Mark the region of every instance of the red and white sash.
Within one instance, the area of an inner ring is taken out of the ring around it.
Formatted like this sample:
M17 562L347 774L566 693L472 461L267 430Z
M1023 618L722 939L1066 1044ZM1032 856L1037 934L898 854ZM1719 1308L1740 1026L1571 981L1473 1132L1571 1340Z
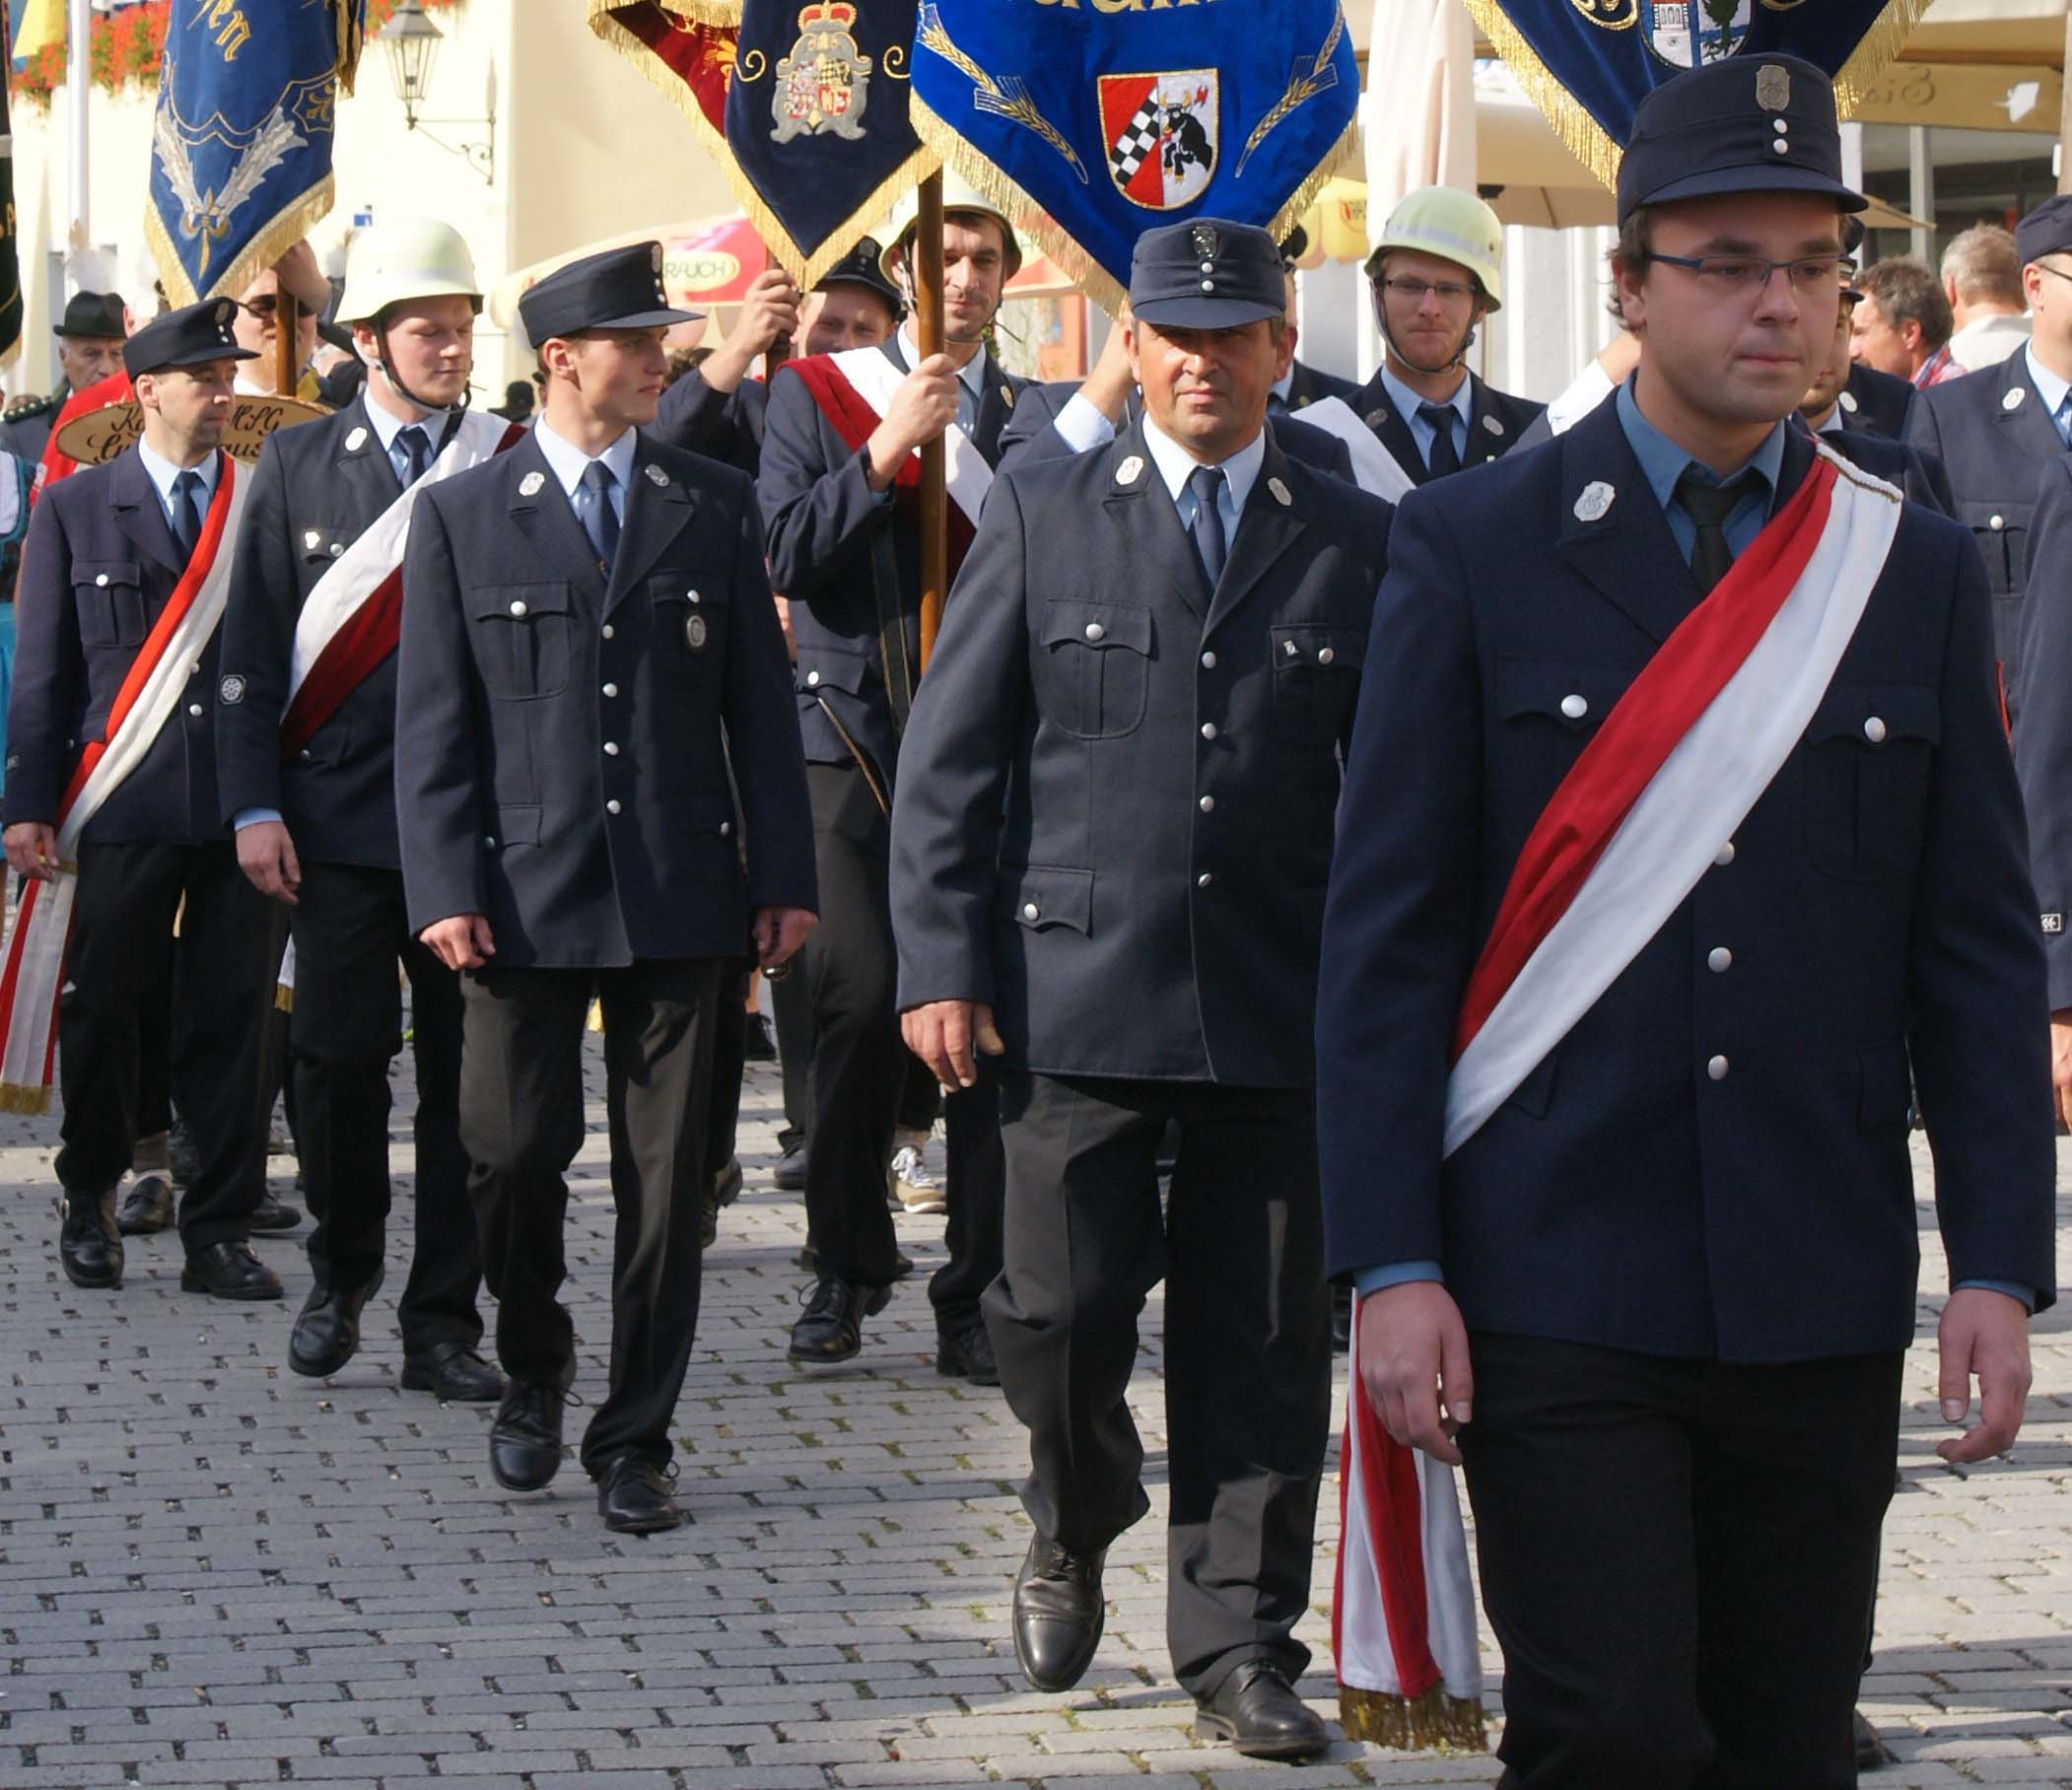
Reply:
M1297 420L1326 431L1347 446L1355 481L1362 490L1397 505L1416 485L1416 481L1367 425L1341 397L1325 397L1302 408Z
M47 1107L56 1042L56 1021L75 892L77 843L94 816L145 758L181 700L188 679L220 623L227 596L235 539L247 493L245 474L229 455L222 455L216 487L190 561L135 657L111 705L104 741L88 741L59 803L55 831L59 873L53 882L30 881L21 902L0 972L0 1111L40 1112Z
M824 358L880 420L907 375L878 348L844 350ZM975 529L993 478L993 470L960 428L952 427L944 431L947 489L951 500ZM919 451L909 456L914 475L918 480Z
M283 760L295 757L351 693L395 650L399 634L402 562L410 519L419 494L432 484L481 464L518 444L526 434L524 426L479 412L464 411L452 436L431 463L335 561L311 588L300 612L292 647L288 700L280 727Z
M1797 491L1636 678L1558 788L1527 840L1461 1003L1447 1102L1444 1153L1463 1145L1595 1003L1682 903L1773 780L1810 723L1882 574L1900 517L1900 494L1816 443L1818 458ZM1368 1403L1358 1369L1357 1312L1342 1459L1342 1534L1333 1628L1346 1733L1398 1746L1482 1745L1475 1609L1453 1473L1427 1456L1393 1443Z

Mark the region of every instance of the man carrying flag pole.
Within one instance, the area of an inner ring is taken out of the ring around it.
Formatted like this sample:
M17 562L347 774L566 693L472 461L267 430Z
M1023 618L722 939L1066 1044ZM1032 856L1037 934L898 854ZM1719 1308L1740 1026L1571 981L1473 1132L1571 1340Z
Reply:
M1642 102L1619 171L1618 299L1642 346L1629 382L1555 443L1408 495L1398 513L1350 753L1326 921L1318 1040L1321 1165L1332 1270L1360 1289L1348 1496L1342 1679L1361 1664L1408 1698L1434 1682L1422 1577L1435 1520L1405 1449L1467 1467L1486 1607L1505 1653L1505 1784L1518 1790L1854 1785L1852 1715L1914 1329L1916 1211L1907 1151L1915 1098L1932 1140L1952 1287L1940 1326L1942 1418L1964 1423L1977 1381L1980 1409L1938 1452L1967 1464L2005 1450L2017 1434L2029 1382L2027 1319L2055 1298L2042 951L2018 796L1994 685L1984 568L1962 529L1827 451L1788 422L1835 326L1843 220L1865 202L1844 184L1830 80L1782 53L1736 56L1677 78ZM1351 1662L1344 1641L1361 1633L1389 1657Z

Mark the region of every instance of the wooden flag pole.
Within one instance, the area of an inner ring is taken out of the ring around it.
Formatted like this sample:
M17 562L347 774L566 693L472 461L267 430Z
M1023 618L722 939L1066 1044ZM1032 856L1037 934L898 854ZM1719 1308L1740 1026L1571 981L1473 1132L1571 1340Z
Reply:
M299 338L300 307L298 299L283 286L276 286L276 395L283 398L295 398L300 376L298 348Z
M941 621L947 582L947 535L946 448L941 436L922 448L919 502L921 585L920 644L922 669L926 670ZM913 274L918 345L922 359L943 353L943 189L939 172L920 183Z

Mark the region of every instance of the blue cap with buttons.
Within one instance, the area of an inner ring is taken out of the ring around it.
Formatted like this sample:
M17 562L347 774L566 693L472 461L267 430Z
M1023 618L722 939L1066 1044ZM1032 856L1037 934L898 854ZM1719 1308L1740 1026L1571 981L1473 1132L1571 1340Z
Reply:
M2020 220L2015 231L2018 263L2024 266L2053 252L2072 250L2072 194L2055 194L2041 202Z
M128 338L123 347L124 369L133 378L145 374L219 361L258 358L254 352L237 345L233 327L238 307L234 300L219 298L166 312L153 319Z
M698 320L704 313L674 309L669 303L662 279L663 252L658 241L647 241L584 256L553 271L522 293L518 306L526 337L535 348L552 338L589 330L649 328Z
M1640 104L1620 165L1617 185L1618 214L1622 223L1639 206L1730 193L1810 192L1831 197L1844 212L1862 211L1869 201L1843 182L1839 132L1831 81L1819 67L1794 56L1745 51L1679 75L1653 90Z
M1152 325L1211 329L1231 327L1285 314L1285 290L1280 252L1272 235L1258 227L1206 217L1144 231L1134 247L1129 297L1132 313Z

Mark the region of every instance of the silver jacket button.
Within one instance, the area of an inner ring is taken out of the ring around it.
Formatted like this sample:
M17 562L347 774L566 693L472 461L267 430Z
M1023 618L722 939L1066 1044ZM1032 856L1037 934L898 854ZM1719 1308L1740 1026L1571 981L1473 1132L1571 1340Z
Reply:
M1105 630L1102 624L1095 622L1089 622L1084 629L1084 636L1089 642L1098 643L1105 637Z
M621 804L616 798L607 800L605 805L608 814L616 816L621 812Z
M603 744L602 750L606 756L618 756L619 748L616 742L606 740Z
M528 612L528 606L523 600L514 599L509 603L509 612L515 617L524 617Z
M730 837L732 829L731 821L725 821L721 823L719 831L722 837Z
M1579 721L1587 715L1589 707L1587 699L1579 693L1572 693L1562 698L1559 707L1562 715L1572 721Z
M106 587L110 582L107 574L104 573L97 576L95 582L97 587Z
M608 698L615 698L618 694L618 687L615 683L607 682L602 687L602 695Z
M1329 665L1335 661L1335 650L1327 646L1318 652L1318 663Z
M812 671L807 674L806 683L809 688L817 686L821 680L819 671Z
M1204 794L1199 801L1200 810L1206 814L1213 811L1216 804L1213 796L1209 794Z
M1022 910L1023 919L1033 922L1039 918L1040 910L1037 903L1031 902L1025 904Z
M1995 531L2002 531L2005 526L2004 518L2001 515L1995 514L1989 517L1988 524L1989 528Z
M1213 881L1213 872L1204 871L1197 878L1198 887L1207 889Z
M1201 656L1201 663L1204 668L1212 669L1216 666L1217 656L1213 651L1205 651Z
M494 836L485 836L483 843L486 849L495 849L497 842Z
M1729 1063L1726 1055L1715 1055L1706 1064L1706 1072L1709 1078L1715 1082L1725 1079L1729 1070Z
M1201 727L1201 735L1205 740L1213 741L1217 736L1217 728L1213 723L1204 723Z
M199 718L204 714L204 707L199 704L189 704L188 713L190 717Z
M1731 950L1725 947L1714 947L1707 955L1707 967L1711 972L1718 974L1726 972L1732 965L1733 957Z
M1733 863L1736 856L1736 846L1731 840L1720 848L1713 861L1715 866L1723 867Z
M1882 743L1886 739L1888 732L1887 724L1880 717L1872 716L1863 723L1863 731L1867 739L1874 744Z
M604 624L601 629L601 635L604 640L611 640L614 636L614 630L613 626L609 624Z

